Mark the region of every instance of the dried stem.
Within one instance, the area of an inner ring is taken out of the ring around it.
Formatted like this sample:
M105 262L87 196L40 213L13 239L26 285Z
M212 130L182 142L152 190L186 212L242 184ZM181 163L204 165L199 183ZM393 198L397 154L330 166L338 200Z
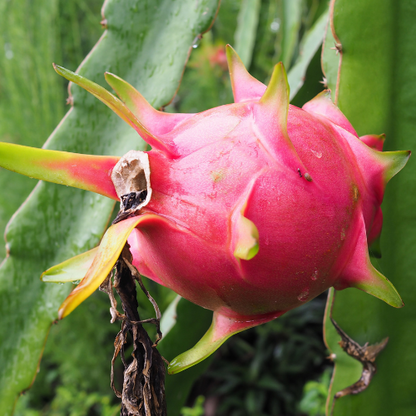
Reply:
M100 288L110 296L112 321L121 320L121 330L117 335L114 343L115 349L112 360L111 379L111 384L116 396L122 399L120 416L166 416L165 387L165 367L163 359L156 348L157 342L162 338L159 327L160 317L160 312L156 303L144 287L137 269L132 264L132 257L127 243L115 267L114 286L110 275ZM157 318L141 321L137 308L138 308L136 286L136 280L154 306ZM124 366L124 374L123 387L121 392L117 390L114 384L114 363L119 354ZM141 324L147 321L156 325L158 333L157 339L154 344ZM132 340L133 350L129 359L124 356L124 350L129 334ZM113 287L119 295L124 313L120 314L117 310L117 303L114 296Z

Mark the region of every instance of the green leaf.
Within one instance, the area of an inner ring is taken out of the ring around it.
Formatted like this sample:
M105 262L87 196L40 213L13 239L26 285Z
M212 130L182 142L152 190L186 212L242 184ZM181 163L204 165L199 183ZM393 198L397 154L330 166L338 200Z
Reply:
M315 54L322 44L324 37L329 15L327 11L320 16L313 26L304 36L300 45L300 52L294 64L291 68L288 74L288 80L290 87L290 100L292 100L304 83L306 72L311 61Z
M282 21L283 28L282 51L280 58L286 68L290 67L298 41L299 31L301 25L302 13L302 6L303 0L283 0L282 3L283 10Z
M237 26L234 39L235 43L234 47L240 58L246 68L250 66L255 42L261 4L261 0L242 0L241 7L237 19Z
M59 305L68 293L69 286L51 285L40 282L39 277L45 269L95 246L103 234L113 208L113 202L100 196L51 184L39 183L29 198L9 224L6 234L9 256L0 269L0 309L2 316L0 327L0 414L10 415L19 394L29 387L34 378L47 333L51 324L56 318ZM146 0L107 0L104 9L107 29L94 49L79 69L79 74L104 86L104 72L110 71L125 79L142 93L156 108L168 104L177 90L188 55L196 36L209 28L219 3L213 0L202 1L196 9L192 0ZM70 151L88 154L122 155L131 149L144 149L145 145L134 130L127 125L97 100L79 87L71 85L72 108L45 145L49 149Z
M337 92L339 106L360 135L386 133L386 146L390 149L413 149L415 141L414 116L416 112L415 57L413 50L416 28L413 23L416 16L416 0L401 2L392 0L335 0L332 20L336 36L342 46L342 54L336 53L333 40L326 43L323 64L330 87ZM355 290L337 292L333 312L334 319L351 337L362 345L366 342L375 343L388 336L389 342L376 361L378 371L367 390L355 396L341 397L335 404L333 416L413 415L416 403L412 387L416 381L415 331L414 306L416 302L416 291L414 285L416 225L412 217L416 201L415 161L411 158L407 166L388 184L383 205L384 223L381 239L382 259L375 266L389 278L403 297L406 306L400 310L396 310ZM329 402L336 391L349 385L354 376L348 376L346 367L340 363L346 353L339 352L336 359L335 374L329 397ZM326 341L334 348L339 338L335 337ZM339 83L336 76L341 55Z
M76 57L89 51L103 30L96 24L89 26L85 23L93 18L96 23L102 0L76 0L69 2L62 2L58 0L40 0L35 3L26 3L23 8L21 2L0 2L0 51L0 95L0 141L17 143L40 147L53 130L66 111L64 97L66 93L63 80L53 76L50 70L51 61L65 59L65 63L80 62ZM6 225L12 215L29 194L36 184L35 180L1 170L0 179L0 234L3 236ZM0 260L6 256L5 244L0 244ZM79 4L87 6L80 12L70 14L69 10L79 8ZM69 28L70 33L64 32ZM80 38L82 32L82 43Z

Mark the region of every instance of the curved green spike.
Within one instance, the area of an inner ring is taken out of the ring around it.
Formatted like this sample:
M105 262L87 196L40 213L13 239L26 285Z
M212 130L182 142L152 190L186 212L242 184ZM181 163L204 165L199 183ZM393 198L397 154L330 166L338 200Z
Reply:
M219 348L227 339L234 334L230 333L222 337L215 339L215 313L213 322L208 330L198 343L194 347L174 358L170 363L168 367L168 374L176 374L189 368L199 363L207 358ZM238 330L234 333L240 332Z
M270 81L265 92L260 101L261 103L271 107L278 119L278 123L279 127L287 131L287 121L289 106L290 89L285 69L282 62L275 65Z
M138 91L126 81L115 75L107 72L105 74L105 78L107 82L114 90L127 107L134 115L139 122L155 136L166 134L175 128L182 121L192 117L192 114L180 113L172 113L162 112L154 109Z
M101 86L59 65L53 64L53 66L56 72L68 80L80 86L89 92L105 104L121 118L136 130L144 128L136 119L130 110L116 97L104 88Z
M391 178L397 174L406 164L411 154L411 151L387 151L385 152L380 152L376 155L385 165L384 175L384 179L385 183L389 182Z
M353 287L361 290L379 299L396 308L402 308L404 304L399 294L394 286L387 278L374 268L372 264L369 256L364 218L361 216L358 220L357 227L359 227L359 231L354 249L348 264L344 268L338 281L334 285L335 289L340 290L344 289L348 287Z
M285 311L268 315L255 319L239 320L222 315L218 312L214 312L212 324L208 330L198 343L194 347L178 356L171 361L168 367L168 374L175 374L180 372L197 364L205 359L213 353L230 337L246 329L257 326L272 320L282 315Z
M57 73L70 81L75 83L89 92L105 104L122 119L137 131L148 144L162 151L164 151L174 156L176 155L176 153L173 145L163 143L160 139L156 137L141 123L127 106L119 99L101 86L75 73L60 66L54 64L54 68Z
M303 179L311 182L311 176L306 174L308 171L298 154L289 137L287 127L287 123L289 107L289 95L290 91L286 71L281 61L275 66L269 83L265 92L261 98L258 105L253 107L253 111L257 124L260 133L259 138L264 146L273 158L292 170L293 174L297 173L299 168L304 173Z
M235 103L237 103L249 100L259 99L264 93L266 89L266 86L255 78L248 72L240 58L234 49L230 45L226 45L226 53L232 89Z
M37 179L78 188L94 192L119 201L112 181L110 175L113 168L120 158L113 156L103 156L85 155L73 153L40 149L13 144L0 142L0 166L9 170Z
M54 283L62 283L78 281L82 280L85 276L93 261L98 251L98 247L93 249L65 261L48 269L41 275L41 279L43 282Z
M373 267L371 267L366 278L359 281L355 282L352 286L365 292L379 299L396 308L401 308L405 305L396 289L390 281L383 275Z
M137 90L130 84L116 75L106 72L104 75L107 82L110 85L127 107L134 115L137 119L143 122L140 118L144 113L157 112Z
M69 314L81 303L93 293L108 276L114 266L120 255L132 230L143 222L161 218L153 214L145 214L140 216L132 217L112 225L105 233L95 256L85 276L79 284L69 295L62 304L59 310L59 320L65 317Z

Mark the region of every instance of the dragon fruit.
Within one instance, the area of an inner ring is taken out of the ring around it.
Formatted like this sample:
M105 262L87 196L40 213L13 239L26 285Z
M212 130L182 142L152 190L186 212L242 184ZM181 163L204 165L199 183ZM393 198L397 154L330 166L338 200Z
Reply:
M120 98L116 97L103 88L61 67L56 67L57 72L91 92L131 125L153 149L147 152L132 151L121 158L78 155L1 144L1 166L38 178L91 190L121 201L120 214L104 236L99 247L46 271L42 278L46 281L82 280L60 307L59 318L67 315L99 286L111 271L127 240L134 259L133 263L141 274L171 289L191 301L214 312L212 326L196 346L173 360L168 368L172 374L203 360L233 334L276 318L314 298L332 286L339 290L355 287L375 296L395 307L402 307L402 301L392 284L372 266L367 246L379 237L382 224L381 204L386 183L407 163L410 151L382 152L383 136L359 137L347 119L332 102L327 90L300 108L289 105L289 89L283 64L277 64L267 87L249 74L232 48L227 47L227 56L235 103L219 107L197 114L170 114L154 110L133 87L114 75L107 73L106 80Z

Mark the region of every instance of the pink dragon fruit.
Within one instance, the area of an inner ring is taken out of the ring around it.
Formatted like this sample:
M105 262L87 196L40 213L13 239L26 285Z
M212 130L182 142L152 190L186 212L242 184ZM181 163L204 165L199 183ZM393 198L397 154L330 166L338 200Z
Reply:
M371 265L367 245L378 238L382 224L381 204L386 182L406 164L410 151L382 152L383 136L359 137L347 119L331 101L329 92L325 91L300 108L289 105L289 90L283 65L277 64L267 87L249 74L232 48L228 47L227 55L235 103L211 109L199 114L168 114L154 110L134 88L113 74L106 74L106 80L119 96L120 100L101 87L60 67L56 67L57 72L91 92L131 125L152 148L149 152L130 152L122 158L73 155L54 151L19 149L19 157L11 144L1 144L1 166L38 178L91 190L121 201L122 209L115 223L109 228L99 247L48 270L42 278L50 281L83 279L61 306L59 317L64 317L95 290L110 273L127 239L137 268L141 274L173 290L196 304L214 311L213 324L196 346L170 363L170 373L178 372L204 359L233 334L271 320L317 296L333 285L338 290L355 287L375 296L395 307L402 307L402 301L392 284Z

